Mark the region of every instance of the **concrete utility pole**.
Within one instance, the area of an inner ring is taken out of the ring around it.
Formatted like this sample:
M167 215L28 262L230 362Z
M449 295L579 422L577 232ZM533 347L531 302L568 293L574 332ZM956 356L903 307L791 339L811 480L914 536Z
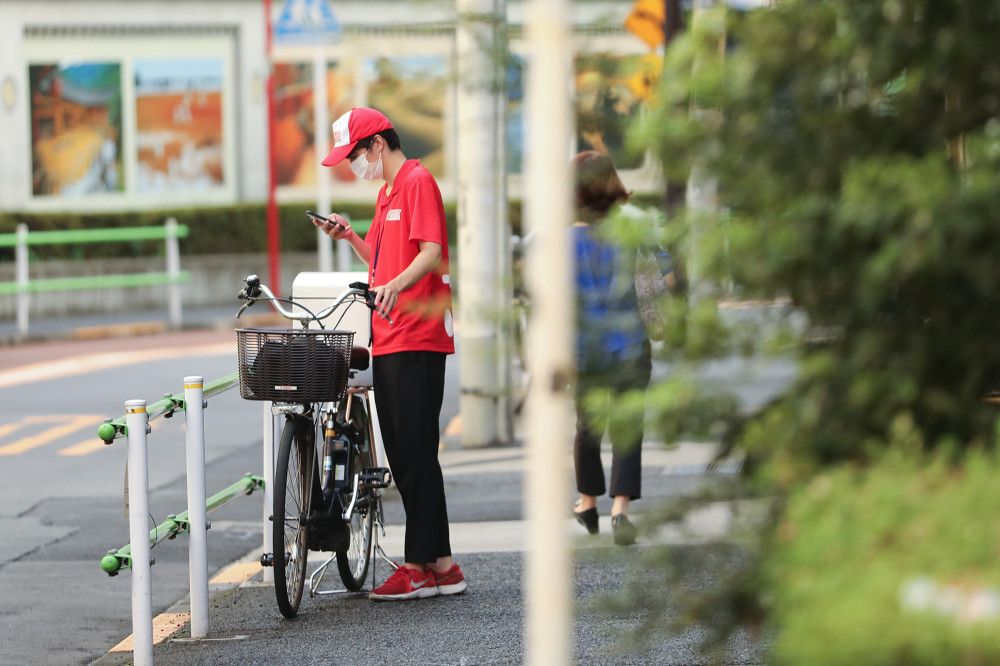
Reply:
M506 53L502 28L505 22L505 0L457 0L456 40L458 53L457 89L458 93L458 236L459 251L458 298L460 303L461 385L462 445L468 447L483 446L512 439L509 399L510 370L509 349L504 340L503 314L510 305L509 230L506 209L504 131L504 117L501 96L505 89Z
M686 189L686 207L695 216L686 250L688 278L691 302L700 300L710 295L716 289L706 278L699 258L700 244L703 237L702 223L699 218L713 215L718 209L717 182L702 164L696 163L691 169ZM717 0L695 0L692 23L696 26L709 18L708 12L718 6ZM718 110L709 109L699 106L696 99L691 112L693 117L702 118L717 114ZM695 74L704 65L700 56L694 63ZM720 44L720 58L724 56L724 38Z
M528 523L527 573L525 594L527 615L526 662L534 666L558 666L571 663L572 589L569 510L571 445L574 419L567 388L574 376L573 327L574 294L569 228L571 219L570 140L573 133L569 84L570 79L569 0L533 0L527 5L526 28L528 47L526 101L526 123L529 134L525 177L528 226L534 235L528 256L527 275L532 307L528 330L528 366L533 370L527 403L527 460L524 505Z

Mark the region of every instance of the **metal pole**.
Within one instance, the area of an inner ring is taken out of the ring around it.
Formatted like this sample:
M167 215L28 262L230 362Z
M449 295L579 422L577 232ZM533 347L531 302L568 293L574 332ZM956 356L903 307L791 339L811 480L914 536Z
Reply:
M313 76L314 102L314 140L316 160L317 186L317 206L316 211L322 215L329 215L331 206L330 195L330 170L320 164L329 151L329 121L326 55L324 46L317 46L314 51ZM334 271L333 240L317 227L318 270L322 272ZM348 270L341 265L340 271Z
M204 419L204 407L203 396L204 378L199 376L184 377L187 460L187 484L188 518L190 535L189 552L190 603L191 613L191 638L205 638L208 634L209 625L208 606L208 591L207 526Z
M506 117L508 100L507 67L510 60L508 38L506 27L507 5L506 0L495 0L496 12L500 20L497 25L496 68L496 89L493 100L496 115L495 140L496 198L497 220L495 242L499 273L498 288L494 291L500 331L498 353L499 439L506 442L515 439L513 404L512 360L514 351L512 330L513 320L513 264L507 181L507 128Z
M274 450L274 417L271 411L271 402L265 400L262 404L263 422L263 477L265 481L263 496L263 553L273 553L273 532L271 526L270 518L273 511L273 488L275 455ZM263 571L263 583L274 583L273 568L265 567Z
M458 240L460 257L458 282L461 286L461 324L460 408L463 423L462 446L484 446L500 441L499 417L501 392L498 364L500 323L497 296L501 283L496 243L499 181L496 157L498 107L496 102L498 61L495 48L497 16L495 0L457 0L456 44L458 55Z
M572 592L571 557L567 499L570 495L570 450L574 423L568 390L574 374L572 323L574 306L569 230L571 216L569 162L573 122L570 110L570 48L568 26L569 0L533 0L527 6L526 22L527 50L526 123L529 133L525 178L527 219L534 238L527 256L527 278L532 305L528 333L528 363L533 376L526 403L527 465L524 503L528 522L525 593L526 603L526 663L536 666L558 666L571 663Z
M30 304L29 279L28 226L21 222L16 229L17 236L16 243L16 279L18 287L17 308L17 320L18 332L23 335L28 333Z
M272 50L272 21L271 0L263 0L265 16L265 46L266 64L268 69L266 85L267 89L268 149L269 182L266 210L266 221L268 248L270 286L274 292L280 294L280 219L275 194L277 178L275 155L276 130L275 125L275 87L273 73Z
M152 598L150 544L147 522L149 515L146 400L130 400L125 403L128 434L128 467L129 517L132 566L132 600L133 656L136 666L152 665L153 636L152 631Z
M180 328L182 324L181 286L179 282L181 272L178 233L178 224L176 219L172 217L166 220L166 257L167 271L170 279L168 289L169 320L172 328Z
M388 467L389 465L384 446L378 414L374 398L373 391L365 391L366 403L368 407L371 420L373 442L376 450L376 458L379 466Z

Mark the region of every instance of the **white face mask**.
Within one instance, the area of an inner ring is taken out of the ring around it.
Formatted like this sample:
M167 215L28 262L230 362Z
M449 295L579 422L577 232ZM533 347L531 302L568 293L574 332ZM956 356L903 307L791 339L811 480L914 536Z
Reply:
M367 151L350 162L350 167L353 173L360 179L372 181L383 178L383 167L381 154L376 162L372 163L367 161Z

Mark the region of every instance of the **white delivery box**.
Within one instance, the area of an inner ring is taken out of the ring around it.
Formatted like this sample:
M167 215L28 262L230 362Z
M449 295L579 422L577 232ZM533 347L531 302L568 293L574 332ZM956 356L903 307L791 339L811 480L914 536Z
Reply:
M315 314L333 304L338 296L349 288L350 284L356 282L367 283L367 272L304 272L298 274L293 282L291 300L301 304ZM345 305L335 313L323 321L323 327L332 330L346 330L355 332L353 345L371 350L370 329L370 319L371 311L361 300ZM349 386L372 386L372 373L370 363L368 369L357 373L349 382ZM314 323L310 328L317 328Z
M366 272L303 272L294 277L291 300L298 302L315 314L333 304L339 295L349 288L351 283L359 282L367 283L368 276ZM366 348L371 352L370 325L371 311L361 299L343 307L322 322L324 327L331 330L348 330L354 332L353 346ZM379 465L388 466L383 447L377 412L372 393L366 392L367 401L372 420L373 432ZM371 387L374 382L370 363L368 369L356 372L355 376L349 380L349 387ZM314 324L309 328L317 328Z

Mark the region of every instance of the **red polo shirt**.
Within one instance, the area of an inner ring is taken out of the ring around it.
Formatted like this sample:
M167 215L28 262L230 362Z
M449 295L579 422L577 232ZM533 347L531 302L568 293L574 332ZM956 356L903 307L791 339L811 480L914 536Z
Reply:
M396 176L392 190L387 196L385 185L379 192L373 223L364 240L372 249L368 281L373 287L387 283L410 265L419 252L419 241L431 241L442 246L442 260L437 267L411 287L400 294L398 302L390 314L394 325L376 315L373 319L373 338L372 353L376 356L405 351L430 351L454 353L452 311L447 232L442 197L433 176L416 160L406 160Z

